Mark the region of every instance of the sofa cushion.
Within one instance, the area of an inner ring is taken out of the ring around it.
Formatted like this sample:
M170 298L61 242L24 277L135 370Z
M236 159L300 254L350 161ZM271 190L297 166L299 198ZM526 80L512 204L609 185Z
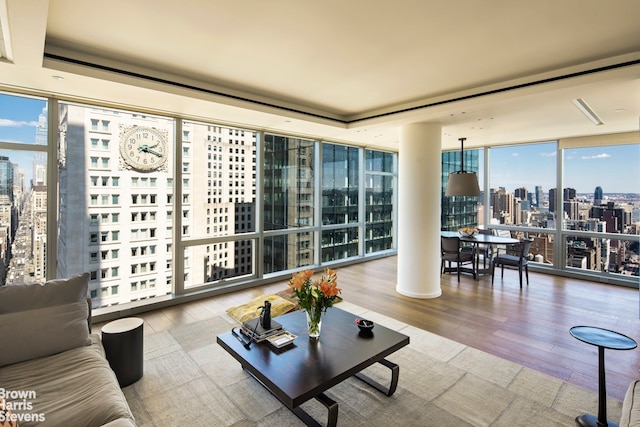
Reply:
M49 281L44 284L40 283L23 284L0 287L0 334L3 338L2 352L0 350L0 366L6 365L55 354L81 346L90 345L87 320L89 313L88 306L86 301L89 275L86 273L66 279L58 279Z
M264 305L264 301L269 301L271 304L271 317L276 317L286 313L295 309L296 305L292 302L285 299L277 295L262 295L244 304L232 307L226 310L228 314L241 323L259 317L262 309L260 307Z
M631 383L627 390L623 403L620 422L620 427L640 427L640 381L636 380Z

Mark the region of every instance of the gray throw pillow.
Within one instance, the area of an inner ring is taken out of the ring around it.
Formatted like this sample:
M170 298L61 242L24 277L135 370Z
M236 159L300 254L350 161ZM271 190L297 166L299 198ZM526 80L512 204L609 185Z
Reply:
M0 336L4 342L0 352L0 366L11 364L59 353L74 348L91 344L87 320L89 313L87 297L89 274L85 273L66 279L58 279L49 281L44 284L36 283L5 286L0 288Z

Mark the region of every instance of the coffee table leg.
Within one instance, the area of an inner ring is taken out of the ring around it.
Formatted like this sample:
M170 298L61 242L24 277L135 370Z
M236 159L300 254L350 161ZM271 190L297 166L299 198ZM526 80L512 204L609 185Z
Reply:
M314 398L321 403L327 408L328 412L327 427L334 427L337 425L338 413L338 404L333 400L323 393L321 393ZM308 426L322 426L306 412L300 407L292 408L293 413Z
M321 393L314 398L324 405L328 409L327 427L336 427L337 424L339 404L323 393ZM305 411L299 407L289 408L296 416L308 426L317 427L323 426L319 423ZM270 392L271 392L266 385L242 364L242 368L257 381Z
M392 374L390 386L388 388L382 385L368 376L360 372L354 375L359 379L370 385L376 389L389 396L393 395L397 388L398 381L399 377L399 366L385 359L383 359L377 362L391 369L391 374Z

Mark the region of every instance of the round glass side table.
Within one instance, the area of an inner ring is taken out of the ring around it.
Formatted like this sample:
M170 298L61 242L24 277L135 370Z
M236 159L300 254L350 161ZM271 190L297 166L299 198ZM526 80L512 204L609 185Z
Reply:
M598 416L586 414L577 417L576 421L579 426L588 427L618 427L618 424L607 419L606 406L606 391L605 368L604 349L621 350L630 350L637 347L636 341L629 337L617 332L592 326L575 326L570 329L570 334L577 339L591 345L597 346L599 355L599 375Z

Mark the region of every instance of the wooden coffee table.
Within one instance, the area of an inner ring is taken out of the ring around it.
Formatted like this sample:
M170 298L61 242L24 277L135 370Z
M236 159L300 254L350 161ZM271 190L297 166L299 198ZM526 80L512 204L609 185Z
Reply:
M288 408L308 425L320 425L299 406L314 397L328 409L327 426L335 426L338 418L338 404L323 392L354 375L390 397L396 391L399 375L399 366L385 359L389 355L409 344L409 337L378 324L374 326L372 337L361 336L355 322L356 315L347 312L336 307L332 307L323 315L320 341L309 340L304 311L296 311L276 318L287 330L298 336L292 345L282 349L277 349L265 342L252 344L248 350L229 332L217 336L217 342L239 362L243 368L253 376ZM375 363L379 363L390 369L391 375L389 386L385 386L359 372Z

